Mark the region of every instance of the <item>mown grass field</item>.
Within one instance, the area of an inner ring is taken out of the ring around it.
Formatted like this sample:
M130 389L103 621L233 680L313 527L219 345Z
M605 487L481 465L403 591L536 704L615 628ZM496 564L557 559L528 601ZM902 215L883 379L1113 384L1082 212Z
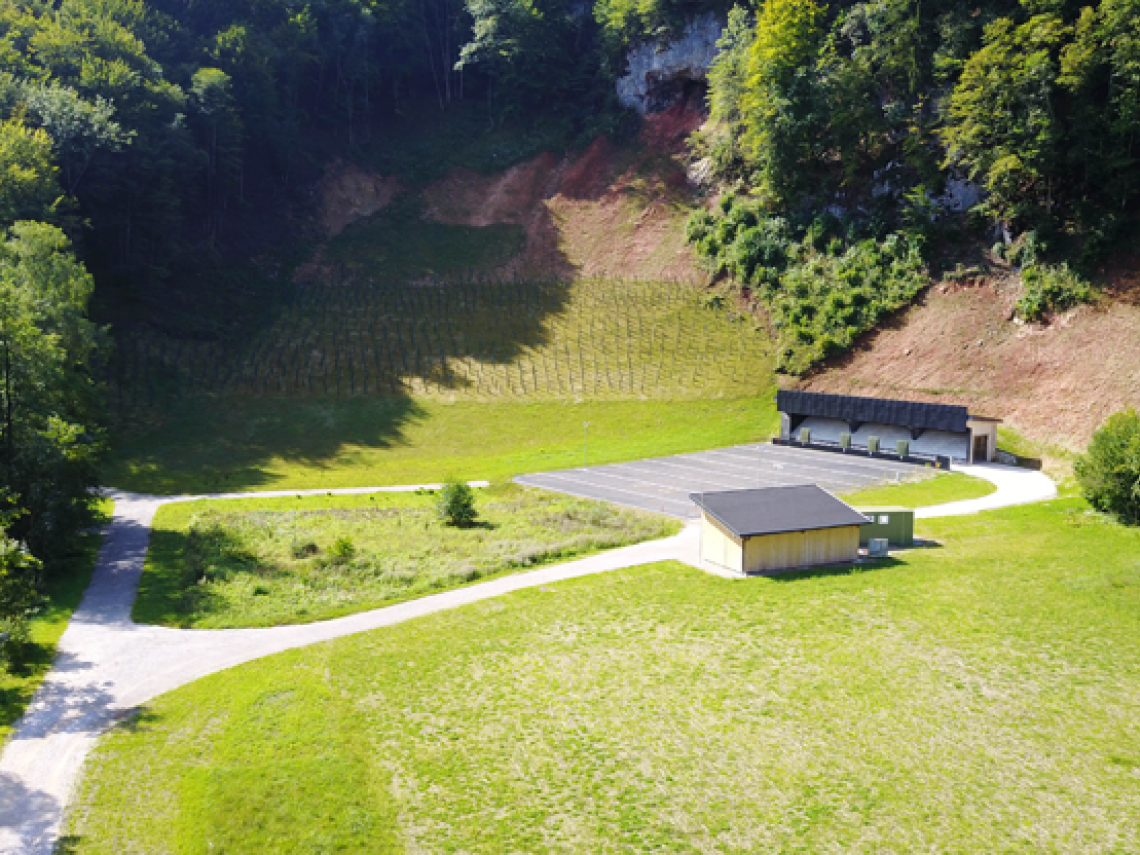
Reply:
M1131 852L1140 849L1140 724L1140 531L1125 529L1069 499L964 518L923 521L919 532L941 546L904 552L877 566L731 582L671 562L578 580L287 653L220 673L161 697L103 740L89 761L70 822L68 844L74 852L762 852Z
M981 497L991 494L996 490L995 485L988 481L958 472L941 472L933 477L917 481L871 487L842 495L843 500L855 507L876 507L893 506L911 508L925 507Z
M374 608L496 576L675 533L681 524L668 518L540 490L508 485L476 491L477 524L462 529L446 525L437 518L434 493L390 493L174 503L161 508L154 521L151 544L132 617L138 622L200 628L271 625L314 621ZM352 545L337 554L337 541Z
M199 493L246 489L282 489L434 483L453 475L465 479L505 480L524 472L580 466L585 456L591 464L722 447L767 439L778 425L773 392L750 398L680 401L670 400L446 402L405 398L324 400L238 399L191 400L171 409L163 423L124 441L107 475L108 482L124 489L156 493Z

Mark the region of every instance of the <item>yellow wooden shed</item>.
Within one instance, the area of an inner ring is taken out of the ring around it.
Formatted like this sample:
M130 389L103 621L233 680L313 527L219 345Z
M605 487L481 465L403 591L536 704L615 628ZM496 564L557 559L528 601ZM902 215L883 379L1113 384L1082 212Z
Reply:
M861 527L870 524L870 520L830 493L816 485L792 486L690 494L691 498L701 511L700 556L702 562L740 574L762 574L822 565L853 562L858 556Z

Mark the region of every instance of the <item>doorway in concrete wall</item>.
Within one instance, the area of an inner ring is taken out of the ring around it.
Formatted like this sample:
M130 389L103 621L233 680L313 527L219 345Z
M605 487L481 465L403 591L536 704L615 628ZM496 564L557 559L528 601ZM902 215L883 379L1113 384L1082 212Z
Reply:
M972 462L983 462L989 460L988 447L989 436L984 434L973 437L973 447Z

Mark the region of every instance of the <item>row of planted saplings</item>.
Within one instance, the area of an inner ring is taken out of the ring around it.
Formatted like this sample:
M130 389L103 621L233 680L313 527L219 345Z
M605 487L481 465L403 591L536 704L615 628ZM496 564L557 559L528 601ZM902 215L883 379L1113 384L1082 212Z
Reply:
M910 453L910 444L908 440L901 439L896 441L896 454L901 458L907 458ZM881 439L877 436L869 436L867 443L868 451L873 454L881 453ZM840 433L839 442L840 446L845 452L851 448L852 436L849 432ZM811 429L805 427L800 429L799 440L801 444L807 445L811 443Z

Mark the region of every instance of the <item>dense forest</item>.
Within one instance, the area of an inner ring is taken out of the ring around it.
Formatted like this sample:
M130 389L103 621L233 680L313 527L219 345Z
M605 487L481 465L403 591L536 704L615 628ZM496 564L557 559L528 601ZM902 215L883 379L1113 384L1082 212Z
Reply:
M637 124L614 96L627 51L643 42L676 39L695 15L713 13L726 23L708 79L709 120L692 141L692 160L706 163L716 204L690 218L689 238L714 275L744 290L763 307L778 337L780 368L803 373L915 298L931 267L963 255L954 247L982 242L1023 268L1027 291L1020 310L1031 320L1089 295L1085 272L1127 235L1140 185L1140 0L975 0L772 1L740 6L714 0L493 0L0 0L0 528L0 596L9 615L25 610L37 582L91 517L105 432L99 381L110 353L108 329L89 319L91 306L141 299L155 303L255 254L290 228L279 213L333 153L351 153L418 111L461 112L487 128L542 128L542 145L575 146Z
M926 3L909 0L823 5L807 0L770 0L755 11L733 8L710 79L711 121L695 144L716 175L735 189L711 212L698 214L690 223L690 237L713 269L749 287L767 310L779 339L781 367L798 374L851 345L854 338L912 300L920 289L926 265L965 257L959 243L993 238L996 252L1022 268L1027 289L1018 311L1029 321L1088 297L1092 291L1082 276L1126 233L1140 177L1136 146L1140 122L1140 2L1111 0L1094 5L1043 0Z

